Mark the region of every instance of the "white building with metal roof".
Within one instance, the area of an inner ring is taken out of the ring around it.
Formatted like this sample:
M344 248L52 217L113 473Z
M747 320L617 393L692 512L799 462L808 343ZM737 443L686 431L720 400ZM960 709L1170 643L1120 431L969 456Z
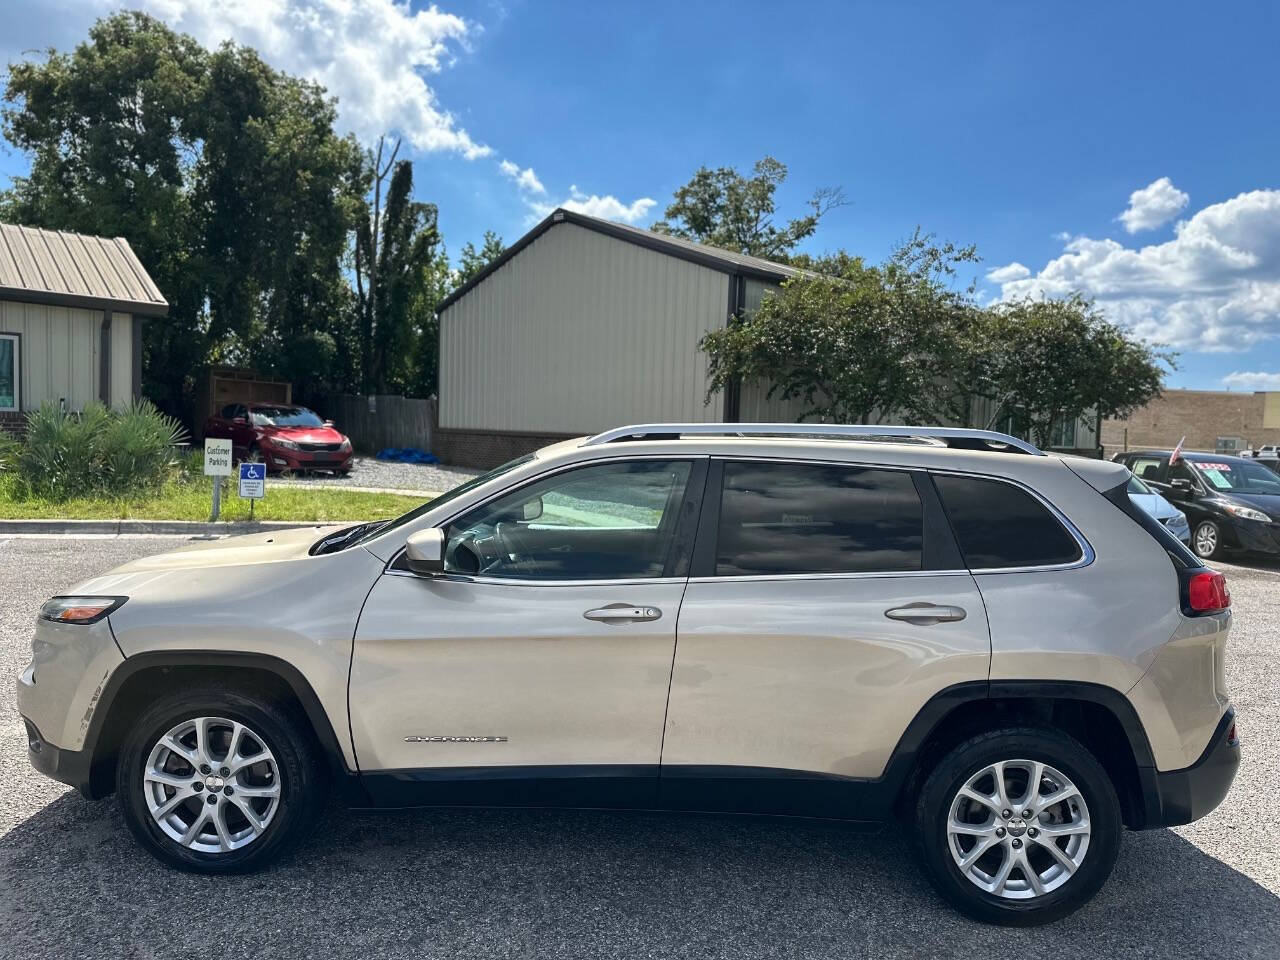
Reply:
M168 304L126 241L0 223L0 424L20 424L23 414L51 402L77 411L94 400L113 406L124 405L140 394L142 319L167 315Z

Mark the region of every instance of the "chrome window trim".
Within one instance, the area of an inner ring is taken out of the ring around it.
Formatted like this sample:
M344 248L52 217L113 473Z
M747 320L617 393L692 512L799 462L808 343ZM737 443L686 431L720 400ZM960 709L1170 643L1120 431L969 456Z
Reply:
M709 454L692 452L685 454L637 453L603 457L591 457L558 465L523 479L455 511L445 519L429 528L444 529L465 514L522 487L574 469L602 464L648 460L687 461L710 460ZM478 582L537 585L562 584L585 585L670 582L685 582L686 578L630 578L626 580L598 579L580 581L515 579L446 573L433 578L421 577L411 572L391 569L405 551L405 545L401 545L384 565L383 575L410 576L420 579L458 578Z
M1082 555L1074 561L1065 563L992 568L968 568L968 572L975 576L991 574L1007 574L1064 571L1088 567L1096 558L1096 554L1088 540L1073 522L1054 504L1036 490L1023 482L1011 478L970 471L926 468L931 475L944 475L966 477L989 480L1012 485L1025 491L1044 506L1064 527L1076 542ZM942 497L940 490L938 496Z

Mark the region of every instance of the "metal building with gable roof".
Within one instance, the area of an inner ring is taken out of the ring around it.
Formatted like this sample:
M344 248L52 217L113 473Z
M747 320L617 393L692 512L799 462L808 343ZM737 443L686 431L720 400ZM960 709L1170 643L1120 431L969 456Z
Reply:
M795 413L786 402L766 399L764 386L749 384L706 401L707 362L697 345L706 332L723 327L730 316L754 310L766 293L800 271L785 265L558 208L440 306L440 378L438 422L432 449L447 462L486 467L563 437L591 434L627 422L794 421Z
M0 424L20 424L23 414L51 402L77 411L94 400L113 406L124 405L140 393L142 326L143 318L166 316L168 304L124 238L100 237L0 223Z

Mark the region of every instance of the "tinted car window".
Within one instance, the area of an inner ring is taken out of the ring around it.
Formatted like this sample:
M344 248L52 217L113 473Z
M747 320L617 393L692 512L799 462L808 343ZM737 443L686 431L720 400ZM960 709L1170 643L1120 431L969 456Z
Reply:
M663 577L672 547L678 515L692 467L691 461L642 460L594 465L571 470L531 483L474 510L447 527L446 571L522 579L571 580Z
M1081 550L1075 539L1042 503L1020 487L1001 481L971 477L936 475L935 481L967 565L971 569L991 569L1048 565L1070 563L1080 558Z
M817 464L728 462L724 470L715 573L720 576L908 571L921 569L923 538L923 510L910 473Z
M1143 480L1159 480L1162 464L1161 459L1140 457L1133 460L1130 466L1133 473Z

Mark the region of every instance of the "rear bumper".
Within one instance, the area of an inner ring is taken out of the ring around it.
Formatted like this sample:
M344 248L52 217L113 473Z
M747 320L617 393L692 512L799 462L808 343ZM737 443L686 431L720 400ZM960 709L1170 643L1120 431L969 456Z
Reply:
M1228 707L1202 756L1189 768L1164 772L1151 770L1147 788L1149 792L1146 828L1165 827L1187 824L1203 817L1216 808L1226 796L1240 764L1241 750L1235 734L1235 710Z

